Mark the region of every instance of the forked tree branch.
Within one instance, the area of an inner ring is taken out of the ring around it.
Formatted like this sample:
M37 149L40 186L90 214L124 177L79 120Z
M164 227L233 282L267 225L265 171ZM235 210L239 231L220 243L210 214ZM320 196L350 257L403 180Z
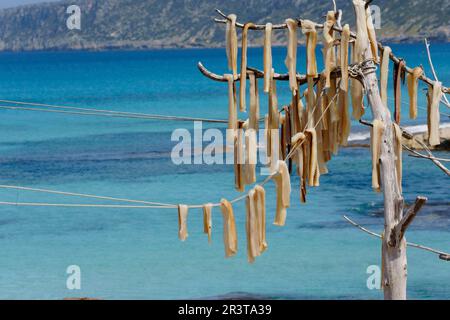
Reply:
M418 152L414 150L411 149L407 151L409 151L413 153L408 156L421 159L436 160L442 162L450 162L450 159L439 158L428 156L421 154Z
M427 251L438 255L440 260L446 261L450 261L450 254L445 252L441 251L428 247L414 243L410 242L407 242L407 246ZM377 238L382 239L382 236L366 228L355 222L346 216L342 217L349 223L355 227L368 234Z
M426 152L428 155L430 160L440 169L449 176L450 176L450 170L443 165L439 160L436 160L436 158L426 144L418 139L414 139Z
M364 73L371 68L368 66L364 62L360 64L357 63L349 65L349 77L358 80L364 86L365 84L360 74L361 72ZM227 82L228 80L223 76L215 73L209 70L204 66L202 62L198 62L197 66L200 72L206 77L212 80L220 82ZM280 81L289 81L289 74L284 74L274 73L273 79ZM247 69L255 73L256 78L264 78L264 71L254 68L248 67ZM331 73L331 78L336 79L341 77L341 67L336 67ZM297 74L297 82L302 85L307 83L307 75ZM316 83L321 79L322 75L320 73L318 76L313 78ZM240 81L242 75L238 74L234 82ZM355 70L360 71L360 73L351 72ZM247 79L250 77L247 75Z
M417 197L415 204L411 207L403 217L396 227L396 231L395 233L397 238L397 242L399 242L404 237L406 232L408 228L415 218L423 206L428 200L426 197Z

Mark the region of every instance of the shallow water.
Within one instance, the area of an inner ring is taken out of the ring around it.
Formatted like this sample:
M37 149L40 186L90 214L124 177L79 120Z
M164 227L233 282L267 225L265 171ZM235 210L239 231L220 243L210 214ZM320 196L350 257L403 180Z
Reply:
M379 233L383 226L381 195L372 192L369 150L363 149L344 149L330 162L330 174L321 178L321 187L309 192L307 205L298 204L298 178L293 178L293 206L288 212L288 223L284 229L268 225L267 234L269 249L253 266L246 263L245 218L243 203L235 207L239 236L239 255L232 259L224 259L222 239L222 217L218 210L213 211L213 244L209 246L203 233L201 211L191 210L189 223L190 238L182 244L177 238L177 213L172 210L138 209L97 209L0 207L0 299L82 297L137 299L158 298L162 299L228 297L266 297L280 299L315 298L381 299L381 292L367 289L367 266L380 264L380 242L348 225L342 218L344 214ZM232 166L175 166L170 159L172 130L181 126L192 130L192 124L75 116L1 110L0 157L0 183L163 202L200 203L234 197ZM227 86L206 80L195 68L199 59L210 69L220 74L226 72L224 50L200 50L173 50L138 52L18 53L0 53L0 95L6 99L125 111L220 118L227 117ZM430 201L408 232L408 240L450 251L450 184L441 171L425 160L413 159L404 155L404 190L406 202L412 203L417 195L426 195ZM409 277L408 295L413 299L450 298L449 264L426 252L408 249ZM17 191L0 190L0 201L23 202L90 203L94 201ZM439 76L444 83L450 83L450 71L448 67L449 45L432 44L433 55ZM392 45L393 50L412 66L426 63L425 49L419 45ZM73 292L66 288L66 267L79 264L82 271L82 290ZM272 219L275 204L273 184L267 186L268 219ZM408 109L405 105L402 116L406 125L426 124L426 113L421 109L417 122L407 120ZM250 64L261 67L261 49L250 49ZM277 70L283 70L284 48L274 50ZM289 95L287 85L279 85L280 103L289 103ZM354 133L365 130L355 125ZM449 157L448 153L437 153L442 157ZM422 96L419 104L427 106ZM405 89L403 100L408 101ZM302 60L298 68L305 68Z

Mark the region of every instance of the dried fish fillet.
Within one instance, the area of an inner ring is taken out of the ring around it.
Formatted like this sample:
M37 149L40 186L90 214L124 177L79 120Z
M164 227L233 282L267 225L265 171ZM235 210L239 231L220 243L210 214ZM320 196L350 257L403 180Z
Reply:
M259 128L260 105L259 99L258 82L255 73L249 70L248 75L249 73L250 85L250 100L249 123L249 128L251 129L258 130Z
M378 45L375 28L373 22L373 20L371 10L369 5L366 10L367 24L368 38L369 36L370 45L373 59L378 63L379 61L378 49Z
M314 80L310 77L308 77L308 87L305 91L304 93L306 100L306 106L307 118L308 124L307 122L306 128L310 128L310 127L314 126L314 110L319 108L315 108L316 104L316 94L314 90Z
M248 263L253 263L256 257L260 256L267 247L265 231L265 192L263 188L259 186L249 192L246 202L246 222L247 244Z
M282 134L281 135L281 146L282 150L281 155L282 159L285 159L287 157L287 153L290 151L291 131L291 112L289 107L284 107L284 114L281 129Z
M428 112L429 142L430 146L435 146L440 145L440 135L439 131L440 121L440 116L439 107L442 96L442 82L435 82L433 86L429 86L429 99Z
M268 247L266 239L266 193L263 187L259 185L255 187L256 207L258 220L259 236L259 249L261 253L265 251Z
M270 89L272 79L271 75L272 71L272 32L273 26L271 23L267 23L266 26L265 30L264 49L264 93L268 93Z
M296 134L291 138L291 144L293 147L300 144L301 143L306 139L306 135L304 133L300 132Z
M269 94L269 115L268 113L269 119L269 128L272 129L278 129L279 127L279 118L278 101L277 94L276 81L277 80L273 79L274 70L272 68L271 73L270 83Z
M291 127L291 136L292 136L301 131L302 124L301 113L300 109L304 109L302 104L300 96L299 98L300 92L296 90L296 93L292 95L291 103L290 107Z
M394 87L395 107L394 116L396 124L400 124L401 120L401 87L402 81L404 82L405 69L404 69L406 65L404 61L400 59L400 62L395 64L394 67Z
M237 134L235 139L234 150L234 161L235 183L235 187L237 191L241 192L245 192L245 178L244 173L245 159L244 136L242 126L243 128L243 124L241 121L239 124L239 130L237 130Z
M373 122L373 126L371 132L371 141L372 163L372 185L373 189L379 192L381 191L380 182L380 167L381 145L385 128L383 121L376 119Z
M186 205L179 205L178 208L178 212L179 232L179 239L182 241L186 241L186 240L188 236L187 224L188 210L188 206Z
M246 109L246 92L247 70L247 62L248 40L248 32L249 28L254 27L254 23L248 23L244 25L242 36L242 50L241 57L240 90L240 111L245 113Z
M302 29L302 33L306 35L306 41L307 63L307 76L317 77L318 74L317 69L316 53L317 39L317 33L315 23L309 20L302 20L301 25Z
M278 161L280 160L280 148L281 150L280 141L280 133L278 127L277 129L273 129L269 130L270 146L270 172L272 173L276 172L277 168ZM282 123L281 118L280 116L280 123Z
M278 172L273 179L275 183L277 192L277 198L276 215L274 224L278 226L284 226L286 221L286 209L290 207L290 200L291 188L289 170L285 162L280 159L277 164Z
M296 66L297 62L297 22L292 19L288 19L284 22L286 22L288 29L288 43L287 56L285 62L287 69L288 67L289 78L289 82L290 88L292 92L298 90Z
M258 235L255 202L255 190L250 190L246 199L246 224L247 246L247 254L249 263L253 263L258 255L259 257L259 249L257 235Z
M309 179L309 185L313 187L318 187L320 184L319 180L320 176L320 172L318 164L317 138L317 134L315 128L311 128L306 130L307 135L308 134L310 145L309 167L309 171L308 175Z
M208 238L208 242L211 243L212 239L212 209L213 205L209 203L210 204L205 204L203 207L203 217L204 233L207 234Z
M395 159L397 181L400 193L401 195L402 193L402 168L403 154L402 135L402 131L400 127L395 123L393 124L394 130L394 149L396 160Z
M233 77L231 74L225 74L224 77L228 82L228 114L229 112L228 121L228 129L233 130L231 129L236 130L238 125L237 110L235 102L235 85Z
M226 257L230 257L234 256L237 252L237 235L235 221L232 204L226 199L221 199L221 210L223 215L224 235L224 241L225 253Z
M392 51L390 47L386 46L383 51L382 55L380 73L380 93L382 101L386 108L388 107L387 100L388 96L387 91L388 84L389 70L390 55Z
M329 88L331 85L330 79L332 70L333 70L335 61L334 34L333 27L336 22L336 15L334 11L328 11L325 24L324 22L323 37L324 37L323 44L323 51L325 68L324 75L326 80L325 83L325 88Z
M229 70L232 71L233 77L233 81L238 79L237 67L238 51L238 40L237 35L236 24L237 16L234 14L230 14L228 17L226 27L226 50Z
M344 146L348 146L348 140L350 135L351 127L351 121L349 111L349 99L348 92L342 90L339 92L338 101L339 124L338 131L338 136L339 140L338 141L339 145Z
M257 153L257 135L255 130L250 129L245 132L245 150L246 154L245 175L245 184L248 185L252 184L256 182L256 175Z
M364 55L368 47L369 42L367 38L367 21L365 13L365 1L361 0L353 0L355 10L362 11L362 13L357 15L356 27L357 25L357 35L356 40L354 44L352 55L352 63L361 63L364 59ZM351 84L351 89L353 112L353 117L357 120L361 119L365 112L363 102L363 87L361 83L356 79L352 79Z
M349 24L345 24L342 30L341 36L340 53L341 80L340 87L340 89L346 92L348 92L348 87L349 77L348 73L349 53L350 29Z
M423 75L423 70L421 67L417 67L413 69L412 74L408 73L407 78L408 91L409 95L410 107L410 118L412 119L416 119L417 117L417 108L418 82L419 78Z

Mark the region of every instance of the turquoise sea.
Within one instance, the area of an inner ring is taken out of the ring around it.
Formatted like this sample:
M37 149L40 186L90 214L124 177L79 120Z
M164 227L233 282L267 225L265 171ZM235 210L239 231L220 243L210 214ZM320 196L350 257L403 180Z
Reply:
M239 253L234 259L225 259L222 238L222 216L218 209L213 212L213 243L209 246L202 228L201 210L190 210L188 242L182 243L177 238L177 210L135 209L46 208L0 206L0 299L61 299L71 297L87 297L105 299L185 299L227 297L256 297L280 299L382 299L382 291L367 289L367 267L380 264L380 241L348 225L341 217L345 214L378 233L383 229L382 196L371 191L371 161L368 149L342 149L330 164L330 174L321 178L321 188L309 190L308 204L300 205L298 198L298 179L293 177L292 207L288 212L287 226L280 229L269 224L267 229L268 251L252 265L247 264L244 203L235 206L239 238ZM178 128L192 129L194 124L0 110L0 184L5 184L170 203L201 203L236 197L232 166L218 165L175 166L170 159L172 129ZM213 118L227 118L227 89L225 84L212 82L201 75L195 67L198 61L219 74L226 72L225 50L220 49L105 52L0 53L0 99L4 99L124 111ZM447 177L428 161L410 158L404 154L404 192L406 201L411 204L417 195L427 196L430 200L407 234L408 240L446 251L450 251L450 183ZM408 297L416 299L450 299L450 265L427 252L409 248ZM0 190L0 202L94 203L89 200L11 190ZM450 86L450 44L432 44L433 58L441 81ZM424 45L392 45L394 52L412 66L423 64L430 75ZM81 291L71 291L66 288L66 268L77 264L81 269ZM275 206L274 185L267 186L268 220L272 220ZM284 73L285 48L275 48L274 52L275 68ZM408 121L406 104L403 113L404 124L410 126L426 124L426 112L420 108L418 121ZM262 49L250 49L249 65L261 67ZM290 98L287 85L279 85L280 103L288 103ZM363 134L365 129L355 124L354 134ZM299 69L304 70L304 59L300 58ZM419 105L426 107L425 99L422 95ZM402 99L408 103L406 87ZM436 155L449 158L449 152ZM298 54L304 58L304 47ZM210 124L205 127L224 127ZM442 123L450 120L442 116Z

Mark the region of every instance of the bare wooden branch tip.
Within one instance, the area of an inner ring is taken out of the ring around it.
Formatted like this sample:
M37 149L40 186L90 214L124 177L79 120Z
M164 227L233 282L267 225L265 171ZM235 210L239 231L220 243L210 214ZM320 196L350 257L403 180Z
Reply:
M418 244L410 242L407 242L407 246L414 248L419 249L433 253L438 255L441 260L446 261L450 261L450 254L448 253L425 246ZM342 217L349 223L355 227L366 233L370 235L378 238L381 239L382 237L381 235L374 232L366 228L355 222L346 216Z
M403 238L406 232L406 231L413 221L423 206L429 200L425 197L419 196L416 200L415 204L410 208L396 227L397 243Z

